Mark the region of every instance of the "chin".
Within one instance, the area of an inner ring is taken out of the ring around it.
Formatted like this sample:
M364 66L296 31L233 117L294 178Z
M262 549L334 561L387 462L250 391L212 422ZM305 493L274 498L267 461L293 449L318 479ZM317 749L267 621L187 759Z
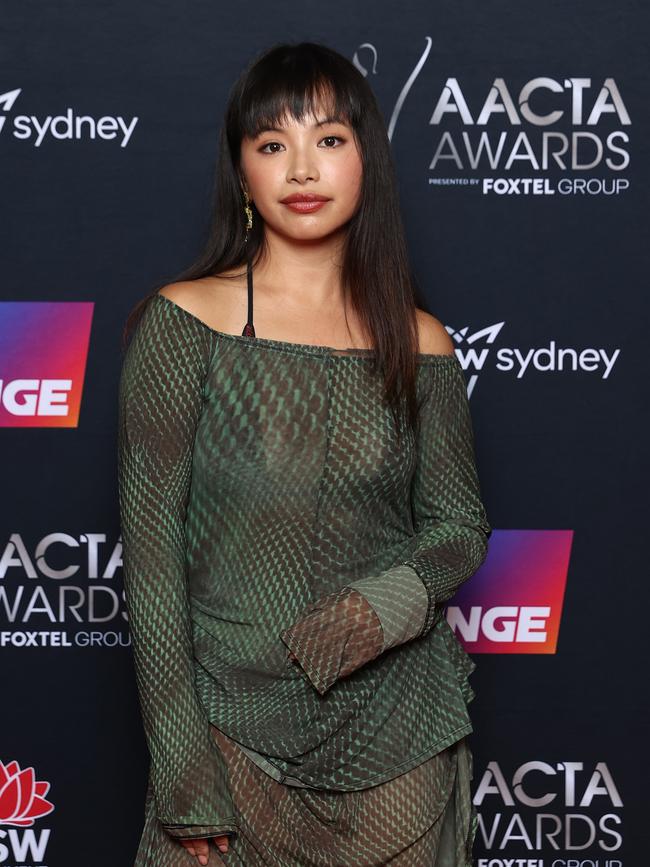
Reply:
M326 237L341 228L341 224L312 223L308 226L306 225L300 228L295 226L284 227L284 234L297 240L316 240Z

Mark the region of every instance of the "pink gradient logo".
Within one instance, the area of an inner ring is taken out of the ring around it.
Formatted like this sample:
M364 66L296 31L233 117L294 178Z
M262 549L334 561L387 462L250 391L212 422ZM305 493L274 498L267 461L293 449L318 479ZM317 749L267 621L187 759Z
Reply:
M0 302L0 427L76 427L78 423L94 306L94 302Z
M5 765L0 760L0 825L10 825L22 827L29 827L34 825L35 820L51 813L54 809L54 805L44 797L50 787L50 782L36 781L34 768L30 767L22 770L16 761L12 761Z
M487 559L474 576L461 587L450 602L446 612L447 620L467 653L556 653L557 643L574 530L492 530Z

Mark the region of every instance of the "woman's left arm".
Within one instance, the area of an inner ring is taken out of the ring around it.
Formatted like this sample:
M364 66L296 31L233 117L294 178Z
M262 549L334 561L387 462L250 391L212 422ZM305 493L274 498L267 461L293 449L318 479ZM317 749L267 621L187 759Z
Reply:
M442 618L444 605L464 582L476 572L486 558L491 529L482 500L475 458L473 429L465 379L460 363L455 355L441 355L429 362L427 394L421 410L417 440L418 458L411 492L416 540L412 554L407 560L380 573L356 580L312 603L297 622L281 632L280 636L318 692L323 695L339 678L346 676L390 648L426 634Z

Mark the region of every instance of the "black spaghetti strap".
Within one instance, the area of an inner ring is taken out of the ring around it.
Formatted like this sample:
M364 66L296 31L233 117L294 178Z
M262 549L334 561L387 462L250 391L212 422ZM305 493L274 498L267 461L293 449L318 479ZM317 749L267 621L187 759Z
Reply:
M247 259L247 277L248 301L247 322L242 331L242 336L256 337L253 321L253 282L252 267L250 259Z

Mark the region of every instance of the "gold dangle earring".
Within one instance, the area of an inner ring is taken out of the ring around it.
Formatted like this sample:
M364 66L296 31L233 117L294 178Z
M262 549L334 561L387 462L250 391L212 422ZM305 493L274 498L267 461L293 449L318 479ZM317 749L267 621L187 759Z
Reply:
M244 197L245 201L244 210L247 218L245 242L248 242L249 232L252 227L252 216L253 218L252 210L250 206L250 199L248 194L246 190L244 190Z

